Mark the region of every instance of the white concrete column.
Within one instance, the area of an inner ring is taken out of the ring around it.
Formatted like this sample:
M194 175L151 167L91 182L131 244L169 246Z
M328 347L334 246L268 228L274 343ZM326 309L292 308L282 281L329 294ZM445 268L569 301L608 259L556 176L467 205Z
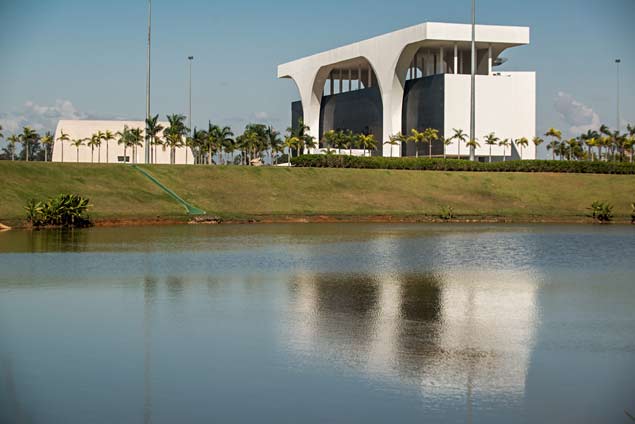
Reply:
M343 71L340 67L339 72L339 92L340 94L343 93Z
M372 87L372 69L369 65L368 72L368 86L369 88Z
M458 46L456 42L454 45L454 56L453 69L453 73L456 74L458 73Z
M491 43L488 48L488 75L491 75L492 71L492 48Z
M348 71L348 90L349 92L352 91L352 68L349 68Z
M418 69L419 69L421 73L421 77L425 76L424 75L423 66L423 59L422 55L418 55Z
M334 93L334 77L332 69L329 75L330 85L330 93L328 94L333 95Z
M442 47L440 47L439 54L439 68L438 73L442 74L445 73L445 67L444 52L444 48Z
M362 69L360 64L358 67L358 72L357 76L358 88L356 89L360 90L362 87L362 77L361 75Z

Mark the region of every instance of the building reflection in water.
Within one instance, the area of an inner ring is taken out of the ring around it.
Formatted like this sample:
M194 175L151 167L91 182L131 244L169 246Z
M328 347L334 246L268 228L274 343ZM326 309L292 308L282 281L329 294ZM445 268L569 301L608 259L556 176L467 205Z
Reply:
M491 395L519 398L524 394L526 376L537 323L536 298L538 286L530 274L522 272L473 272L379 274L303 273L292 278L289 310L290 318L284 320L283 339L295 354L312 356L314 360L333 359L364 372L371 378L395 379L419 386L424 394L439 396L468 396L487 397Z

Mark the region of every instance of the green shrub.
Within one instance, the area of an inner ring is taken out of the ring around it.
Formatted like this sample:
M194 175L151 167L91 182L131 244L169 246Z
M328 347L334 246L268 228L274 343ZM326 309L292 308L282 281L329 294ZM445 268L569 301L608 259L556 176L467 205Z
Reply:
M81 227L90 225L90 221L86 213L89 206L89 200L80 196L72 194L61 194L44 202L33 200L29 200L25 208L27 221L34 227L49 226L72 227Z
M416 170L457 171L486 172L544 172L567 173L618 174L635 174L635 165L629 163L611 162L567 161L537 160L512 161L488 163L454 159L400 157L396 158L382 157L365 157L342 155L305 155L297 157L293 157L291 161L294 166L299 167L357 168L364 169L393 169Z
M613 217L613 206L605 202L594 201L591 206L592 215L593 219L600 223L606 223L611 221Z
M444 220L450 220L456 218L456 216L452 207L450 206L445 206L441 208L440 213L440 218Z

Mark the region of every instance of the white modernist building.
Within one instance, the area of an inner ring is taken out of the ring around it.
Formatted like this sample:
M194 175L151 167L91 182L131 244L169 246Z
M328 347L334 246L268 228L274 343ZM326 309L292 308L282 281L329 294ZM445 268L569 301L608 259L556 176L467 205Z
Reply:
M145 145L145 121L113 121L91 120L60 120L55 131L55 140L52 157L52 162L111 163L136 163L141 164L145 163L144 151ZM134 149L128 148L124 150L124 146L118 144L116 133L124 130L126 126L131 129L138 128L142 130L143 138L142 144ZM110 141L103 140L100 146L91 148L85 141L78 149L70 143L74 140L83 139L89 139L99 131L104 132L109 131L116 136ZM170 164L171 153L169 148L165 149L161 146L152 146L153 163L160 164ZM175 148L175 164L194 164L194 157L188 147ZM62 131L69 136L69 141L59 141ZM166 122L159 123L165 128L170 125ZM163 139L163 133L159 134Z
M309 128L311 135L319 139L325 131L342 129L375 134L377 141L386 142L391 135L401 132L406 135L413 129L437 128L442 136L450 138L458 128L469 134L470 123L471 73L471 24L425 23L289 62L278 67L278 78L291 78L296 83L301 99L292 105L293 125L300 117ZM500 139L514 140L525 137L530 141L535 134L535 72L498 72L493 69L506 60L500 56L506 49L529 44L530 30L526 27L478 25L476 31L477 64L476 69L476 138L482 146L475 152L481 161L488 157L490 147L484 144L484 137L493 131ZM413 156L419 148L421 156L428 154L428 147L403 143L394 146L382 144L373 154L387 156ZM505 149L505 157L520 157L517 146L508 147L492 146L492 155L501 161ZM464 144L455 141L445 149L449 156L466 157L470 151ZM531 144L521 153L524 159L535 159L535 147ZM433 146L433 155L443 155L443 145L440 140Z

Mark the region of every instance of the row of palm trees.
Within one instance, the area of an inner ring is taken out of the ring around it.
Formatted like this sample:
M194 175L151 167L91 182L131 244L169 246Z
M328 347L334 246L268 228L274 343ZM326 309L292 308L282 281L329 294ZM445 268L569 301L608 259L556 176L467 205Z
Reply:
M51 149L54 142L53 136L51 132L47 132L43 135L41 135L28 126L23 128L22 132L18 134L13 134L7 137L8 146L3 149L3 155L14 160L16 159L16 144L22 144L22 153L26 162L35 159L34 156L38 156L40 152L41 146L43 146L44 160L48 162L48 154ZM0 124L0 139L4 138L3 128Z
M316 139L309 134L310 129L300 119L297 126L288 128L284 137L272 127L260 124L248 124L241 135L235 137L230 127L215 125L210 122L205 130L195 128L191 134L185 123L185 115L174 114L167 116L168 124L166 128L161 124L157 115L146 120L145 136L151 147L151 163L157 163L158 148L170 149L170 163L175 164L176 149L186 147L186 163L188 151L192 151L196 164L250 164L253 160L269 158L270 163L276 163L286 153L288 160L295 154L301 154L318 146ZM548 139L547 148L551 153L554 160L558 157L562 160L624 160L628 156L633 163L635 146L635 126L628 125L625 134L602 125L598 131L590 130L580 136L564 140L561 131L554 128L549 129L543 136ZM132 150L132 163L136 162L137 148L143 145L143 129L126 127L120 132L99 131L90 137L72 139L63 130L56 140L49 131L42 136L29 127L25 127L21 133L8 136L9 147L4 149L5 155L15 159L15 144L22 144L25 160L29 161L34 146L44 145L44 160L48 160L48 153L55 140L61 143L61 158L64 162L64 141L76 148L76 159L79 163L79 148L84 145L91 148L91 162L95 162L95 149L97 152L97 162L101 162L101 147L105 142L107 163L109 159L109 144L114 140L124 147L124 161L128 161L128 149ZM458 157L461 157L461 146L477 148L481 146L478 140L470 140L463 130L454 128L452 136L442 137L437 129L427 128L420 131L413 128L408 136L401 133L394 134L383 144L393 146L405 142L415 143L415 156L419 156L419 145L428 145L428 156L432 157L433 143L441 140L443 147L443 157L447 158L446 149L454 143L458 142ZM347 149L350 155L353 150L361 149L364 156L377 148L378 143L373 134L362 133L358 134L348 130L332 130L324 133L320 143L325 146L327 155ZM499 138L493 132L483 137L483 143L489 147L489 161L492 162L492 146L503 147L503 160L507 159L507 149L515 145L522 159L524 150L531 142L525 136L517 139ZM546 141L541 137L533 137L531 143L537 147ZM4 137L0 125L0 139Z
M105 141L106 153L106 163L109 163L109 150L110 142L114 140L124 148L124 162L129 162L128 149L132 150L132 164L137 162L137 148L143 146L144 136L142 128L131 128L125 125L123 130L114 133L109 130L97 132L86 138L76 138L72 139L62 129L57 141L61 142L61 161L64 162L64 142L70 142L70 145L76 148L76 161L79 162L79 148L84 145L91 148L91 162L95 162L95 150L97 150L97 162L101 164L101 147ZM165 128L158 122L158 115L146 120L146 136L151 146L152 162L156 161L157 153L157 147L161 146L164 150L170 148L170 163L175 164L176 149L185 145L185 138L189 130L185 125L185 117L181 115L167 115L169 126Z
M554 128L549 129L544 136L550 138L547 148L551 153L553 161L558 156L560 160L584 160L625 161L627 157L631 164L634 160L635 148L635 125L627 125L627 131L622 133L618 130L612 130L604 124L597 130L589 130L580 136L567 139L563 139L562 132Z

